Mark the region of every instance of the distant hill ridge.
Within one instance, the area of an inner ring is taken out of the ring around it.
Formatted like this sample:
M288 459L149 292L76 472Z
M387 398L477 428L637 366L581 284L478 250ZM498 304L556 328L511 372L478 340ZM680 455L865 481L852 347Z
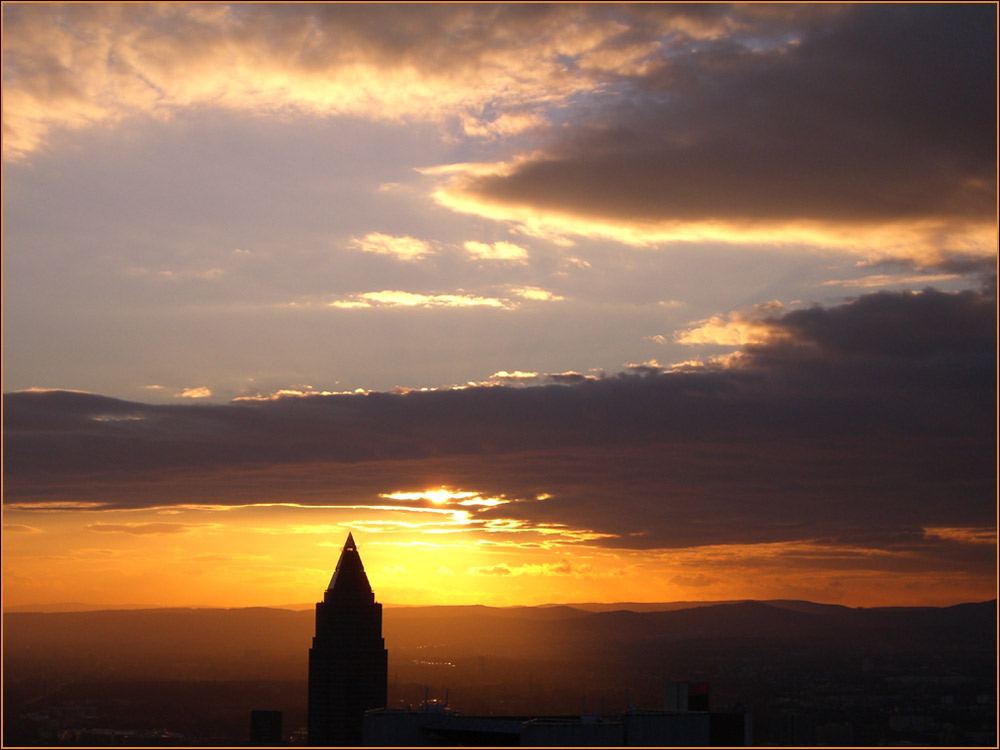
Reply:
M948 607L912 606L870 607L851 607L844 605L812 602L807 600L763 600L738 599L734 600L687 600L667 602L611 602L550 603L539 605L518 605L507 607L495 607L487 605L406 605L383 603L385 609L424 610L457 610L473 608L483 610L524 611L540 609L570 609L591 612L621 611L644 612L655 612L733 604L754 603L807 612L817 612L837 610L915 610L942 609ZM302 603L240 607L220 607L191 605L168 607L146 604L91 604L79 602L62 602L57 603L4 606L3 613L54 613L141 610L145 611L164 610L218 610L269 609L299 611L314 610L315 603Z
M412 607L387 608L384 613L384 634L391 661L450 660L488 656L559 660L591 659L600 654L632 659L696 645L700 648L733 648L737 643L763 649L812 649L820 642L825 650L857 650L860 645L874 653L905 649L938 651L959 648L994 648L996 630L996 600L938 608L856 608L792 601L697 602L678 609L639 612L622 608L594 612L569 606L497 608L478 606ZM211 679L240 679L248 676L298 679L304 675L307 652L314 627L314 612L261 607L230 609L183 608L62 612L10 612L3 615L5 673L59 666L94 675L128 674L152 679L202 678Z

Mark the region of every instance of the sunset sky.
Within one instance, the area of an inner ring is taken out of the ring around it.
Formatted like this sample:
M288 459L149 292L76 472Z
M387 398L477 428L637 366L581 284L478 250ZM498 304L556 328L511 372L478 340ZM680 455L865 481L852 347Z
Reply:
M319 600L351 529L379 601L391 604L491 604L792 598L852 605L951 604L996 596L996 285L997 239L996 5L362 5L3 4L3 604L253 606Z

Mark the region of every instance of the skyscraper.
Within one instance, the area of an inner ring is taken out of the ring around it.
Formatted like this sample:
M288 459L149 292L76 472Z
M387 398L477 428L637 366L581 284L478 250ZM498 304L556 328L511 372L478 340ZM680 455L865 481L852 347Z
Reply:
M332 578L322 601L316 604L316 629L309 655L308 739L310 745L335 746L357 746L362 744L364 714L367 709L385 707L387 684L387 653L381 633L382 607L375 599L352 535L349 534Z

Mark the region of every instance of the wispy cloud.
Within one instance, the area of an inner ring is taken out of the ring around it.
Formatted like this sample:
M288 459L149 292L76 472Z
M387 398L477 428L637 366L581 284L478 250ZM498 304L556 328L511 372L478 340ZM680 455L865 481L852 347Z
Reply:
M493 566L479 566L471 567L466 571L466 575L493 576L586 576L594 573L594 569L588 565L574 565L565 558L556 563L528 564L512 567L505 563L501 563Z
M516 288L511 290L512 293L526 300L533 301L563 301L563 297L548 290L536 287L525 287L521 288Z
M384 290L376 292L367 292L351 295L346 298L328 303L330 307L350 309L384 307L484 307L503 308L508 304L502 299L465 294L425 294L395 290Z
M90 531L108 533L122 533L136 535L185 534L208 528L214 528L214 524L196 524L156 522L144 522L116 524L98 522L86 525Z
M523 303L542 302L555 302L564 301L563 297L551 291L537 287L509 287L501 290L502 295L491 295L473 294L460 290L450 293L428 293L398 290L383 290L357 293L346 295L339 299L322 303L307 301L291 303L293 307L314 307L321 304L326 307L344 309L397 308L466 308L481 307L513 310Z
M829 280L821 283L821 286L839 286L843 287L867 289L898 285L930 285L944 281L959 279L962 275L949 273L950 274L919 274L913 275L875 274L853 279Z
M4 523L2 527L3 532L14 533L39 533L40 529L31 526L20 524L10 524Z
M405 261L418 261L433 251L429 242L408 236L393 236L374 232L366 235L362 238L352 240L349 246L365 252L393 256Z
M473 257L481 260L504 261L525 262L529 256L528 250L520 246L506 241L501 241L490 244L476 241L465 241L464 246L465 250Z
M923 530L928 538L935 538L958 542L964 544L987 545L996 545L998 540L997 529L993 527L961 527L957 528L943 527L931 527Z

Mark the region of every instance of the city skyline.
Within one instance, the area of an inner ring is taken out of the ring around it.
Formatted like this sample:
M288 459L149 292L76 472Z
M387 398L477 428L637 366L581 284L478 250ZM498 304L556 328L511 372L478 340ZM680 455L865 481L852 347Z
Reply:
M4 181L3 185L4 605L74 602L111 606L249 606L312 602L348 531L364 546L371 582L384 604L530 604L597 601L800 599L858 606L944 604L992 599L996 591L996 7L991 5L344 5L4 4Z

